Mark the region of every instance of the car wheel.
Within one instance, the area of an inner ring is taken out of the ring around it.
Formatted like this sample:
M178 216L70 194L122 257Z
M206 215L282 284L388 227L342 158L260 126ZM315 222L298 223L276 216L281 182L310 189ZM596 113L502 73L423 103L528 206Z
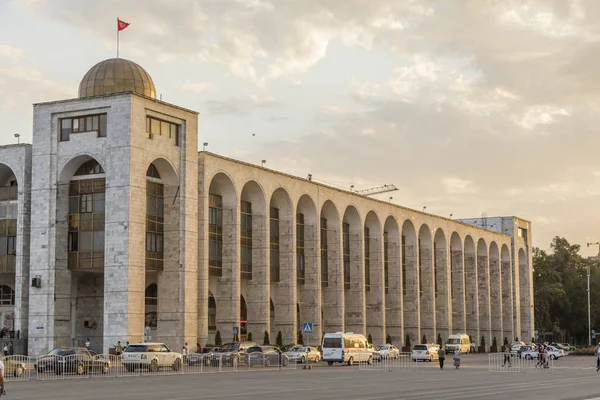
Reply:
M77 375L83 375L85 372L85 368L83 364L78 364L76 368L76 371Z
M557 357L554 355L550 355L550 359L552 360L556 360Z
M158 361L155 359L153 359L150 364L149 368L150 372L157 372L158 370Z
M348 361L348 365L351 366L353 365L354 361L353 362L353 357L350 357Z
M132 372L136 369L135 368L133 365L125 364L125 368L127 372Z
M302 364L304 364L306 359L304 358L306 357L302 356L300 362Z
M333 364L333 362L331 361L329 361L327 362L328 366L332 366Z
M172 366L172 369L175 371L180 371L182 366L182 364L181 359L177 358L174 362Z
M110 368L108 363L104 363L106 364L103 364L102 369L102 374L106 374L108 373Z
M17 366L14 372L14 377L18 377L22 376L24 369L25 368L21 365L20 365L18 366Z
M367 362L368 365L372 365L373 363L373 358L374 357L370 356Z
M534 358L530 355L528 354L524 357L526 358L524 359L531 360Z
M282 364L285 368L287 366L289 362L287 358L284 358L282 362Z

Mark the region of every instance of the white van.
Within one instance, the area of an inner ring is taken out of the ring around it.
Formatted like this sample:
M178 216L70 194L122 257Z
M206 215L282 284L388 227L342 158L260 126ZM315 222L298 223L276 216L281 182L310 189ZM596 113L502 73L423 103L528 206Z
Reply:
M322 347L322 360L327 362L330 367L334 362L345 363L352 365L357 362L365 362L369 364L373 363L373 354L369 347L368 342L364 335L360 334L338 332L336 333L325 333L323 338Z
M462 354L467 354L470 350L470 340L468 335L464 334L454 334L449 336L445 346L445 350L446 354L452 353L458 348Z

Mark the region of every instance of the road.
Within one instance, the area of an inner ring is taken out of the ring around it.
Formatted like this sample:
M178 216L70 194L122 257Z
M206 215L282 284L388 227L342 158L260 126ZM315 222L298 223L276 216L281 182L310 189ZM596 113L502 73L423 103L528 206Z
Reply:
M542 400L565 399L584 399L600 397L600 377L595 371L593 357L569 356L555 362L553 370L538 370L527 373L489 373L487 355L464 356L460 371L453 368L437 369L436 364L422 363L416 371L365 371L341 365L331 367L321 364L311 370L266 371L170 376L147 376L124 378L95 378L60 381L44 381L14 382L9 384L7 397L24 400L46 398L65 400L120 399L142 400L153 399L186 400L201 399L228 399L301 400L357 399L366 400L419 399L428 400L483 399L512 400L525 398Z

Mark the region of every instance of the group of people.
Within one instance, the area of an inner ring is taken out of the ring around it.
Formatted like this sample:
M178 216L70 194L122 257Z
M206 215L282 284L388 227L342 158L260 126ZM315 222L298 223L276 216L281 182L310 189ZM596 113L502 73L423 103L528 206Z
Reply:
M10 356L14 355L14 345L12 341L11 341L7 343L5 342L3 346L3 352L4 356Z
M461 355L460 349L457 348L454 352L453 355L453 365L457 370L460 367ZM443 369L444 365L445 357L445 351L442 345L439 349L438 352L438 358L440 369Z

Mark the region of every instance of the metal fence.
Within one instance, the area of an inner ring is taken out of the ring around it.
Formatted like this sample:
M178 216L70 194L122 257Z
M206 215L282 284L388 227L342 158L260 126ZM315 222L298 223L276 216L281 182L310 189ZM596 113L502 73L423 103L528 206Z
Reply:
M376 371L390 371L405 370L409 371L416 370L420 363L413 361L410 353L406 352L407 353L400 353L396 356L380 357L374 357L372 363L359 363L359 370Z
M515 355L506 355L503 353L488 353L489 368L489 372L517 373L540 372L552 373L554 365L554 359L549 357L543 359L531 357L519 357Z

